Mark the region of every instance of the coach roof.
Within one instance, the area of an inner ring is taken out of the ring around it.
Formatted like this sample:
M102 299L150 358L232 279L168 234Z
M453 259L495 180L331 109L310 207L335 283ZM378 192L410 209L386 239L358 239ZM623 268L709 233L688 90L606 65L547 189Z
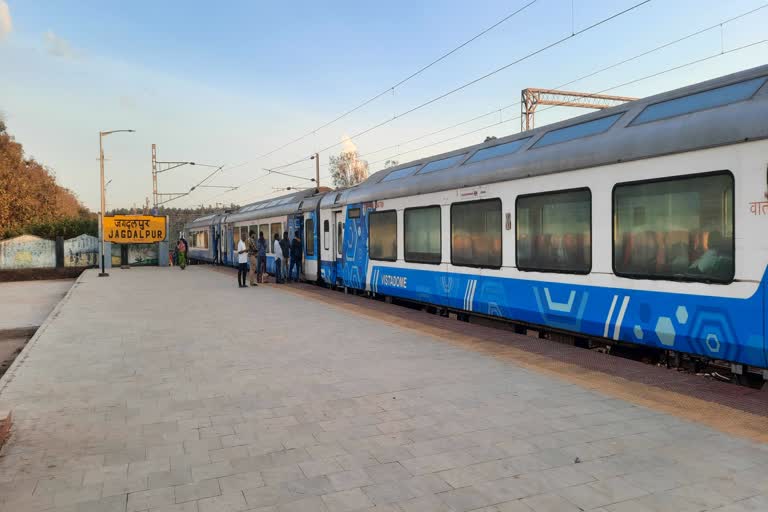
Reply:
M587 168L768 138L768 65L758 67L556 123L532 130L407 163L375 173L364 182L352 188L327 194L321 203L323 208L441 191Z

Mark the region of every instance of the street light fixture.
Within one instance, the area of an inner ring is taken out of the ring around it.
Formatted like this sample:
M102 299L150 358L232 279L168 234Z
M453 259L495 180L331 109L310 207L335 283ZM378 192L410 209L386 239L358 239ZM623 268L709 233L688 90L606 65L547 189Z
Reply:
M125 132L134 134L135 130L113 130L109 131L99 131L100 143L100 183L101 195L100 218L100 236L101 258L101 272L99 273L99 277L106 277L110 275L105 270L105 257L104 228L105 204L105 192L104 169L103 137L115 133Z

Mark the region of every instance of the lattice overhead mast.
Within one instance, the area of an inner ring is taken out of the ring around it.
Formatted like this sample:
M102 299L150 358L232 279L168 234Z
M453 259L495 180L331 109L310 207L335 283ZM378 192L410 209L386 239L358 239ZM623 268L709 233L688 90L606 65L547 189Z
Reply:
M600 110L616 106L626 102L633 101L638 98L578 92L535 88L526 88L521 91L521 131L526 131L535 128L535 111L539 105L563 106L594 109Z

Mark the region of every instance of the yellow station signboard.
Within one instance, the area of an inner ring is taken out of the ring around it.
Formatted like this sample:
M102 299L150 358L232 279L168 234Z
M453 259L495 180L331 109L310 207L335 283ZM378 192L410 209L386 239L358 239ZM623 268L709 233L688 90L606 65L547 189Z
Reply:
M137 215L118 215L110 217L104 217L104 240L109 242L120 243L152 243L165 240L166 236L166 217Z

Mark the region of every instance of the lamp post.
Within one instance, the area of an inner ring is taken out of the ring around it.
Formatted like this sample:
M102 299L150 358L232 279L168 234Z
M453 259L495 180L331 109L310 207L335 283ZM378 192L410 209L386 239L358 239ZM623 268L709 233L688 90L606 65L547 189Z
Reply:
M99 131L100 143L100 185L101 195L100 218L100 229L101 265L101 272L99 273L99 277L106 277L110 275L105 270L105 257L104 228L105 204L105 192L104 169L103 137L115 133L124 132L133 133L135 130L114 130L110 131Z

